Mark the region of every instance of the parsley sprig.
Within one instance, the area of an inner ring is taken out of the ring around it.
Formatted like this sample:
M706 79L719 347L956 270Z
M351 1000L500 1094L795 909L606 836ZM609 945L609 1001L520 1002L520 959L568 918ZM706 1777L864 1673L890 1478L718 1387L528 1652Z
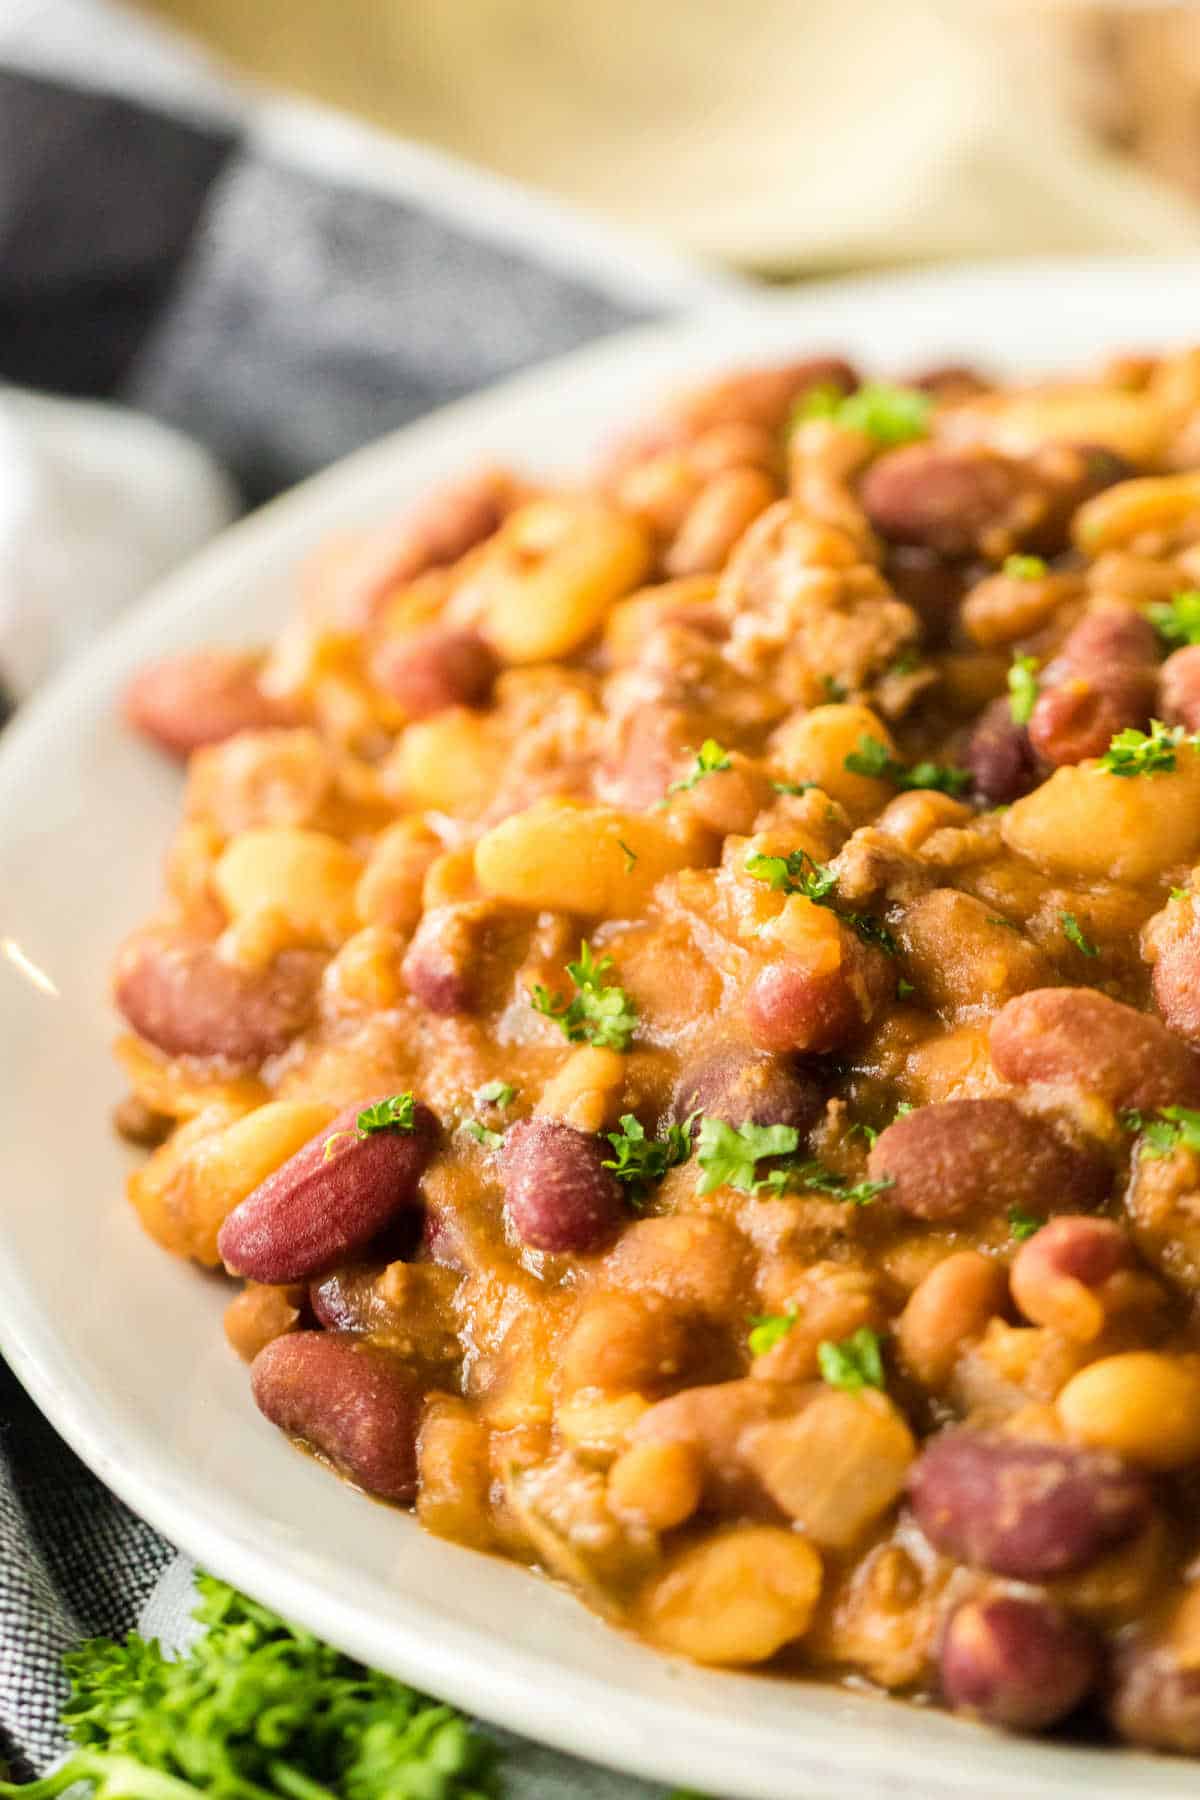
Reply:
M646 1190L665 1176L669 1169L686 1161L692 1153L694 1123L699 1114L693 1113L681 1123L669 1123L662 1137L648 1138L642 1125L635 1115L625 1113L619 1120L620 1130L605 1134L614 1154L601 1164L629 1187L629 1198L634 1202L645 1195Z
M624 989L605 980L614 963L609 955L596 959L588 942L581 942L579 959L566 965L576 992L570 999L550 991L542 984L535 984L530 991L530 1000L535 1010L554 1020L570 1042L583 1042L620 1051L627 1050L638 1022L636 1007Z
M1075 915L1065 911L1058 914L1063 933L1069 942L1087 958L1097 958L1100 953L1098 947L1087 939Z
M1139 1136L1138 1154L1141 1160L1155 1160L1167 1157L1180 1147L1200 1153L1200 1110L1173 1105L1158 1109L1157 1118L1135 1110L1127 1110L1120 1115L1120 1122L1126 1130Z
M1040 667L1040 660L1033 655L1015 655L1007 674L1007 681L1011 717L1017 725L1026 725L1030 722L1038 696L1037 672Z
M1168 601L1151 603L1146 609L1147 616L1164 642L1172 646L1193 645L1200 644L1200 589L1187 589L1175 593Z
M827 906L855 931L863 942L873 944L889 955L898 955L898 946L894 937L883 923L871 915L840 911L835 905L837 876L829 866L818 863L805 850L796 850L783 857L752 852L743 865L753 879L766 883L772 890L792 894L800 894L814 903Z
M863 432L881 446L893 447L923 438L928 435L932 398L921 390L880 382L868 382L848 396L834 383L818 384L802 395L794 410L791 423L793 428L808 419L827 418L846 428Z
M805 1190L823 1193L843 1203L857 1206L868 1205L895 1183L891 1176L856 1183L814 1159L796 1159L800 1135L794 1127L779 1125L763 1126L747 1123L736 1127L706 1114L701 1121L695 1154L701 1173L696 1192L702 1196L725 1184L748 1194ZM774 1158L792 1159L760 1176L757 1163Z
M1026 1241L1040 1230L1046 1222L1043 1218L1016 1207L1011 1207L1007 1216L1011 1239L1019 1243Z
M708 738L702 744L691 769L687 775L671 783L667 790L668 794L690 790L712 774L727 770L732 766L729 753L714 739Z
M799 1316L797 1312L791 1311L784 1314L758 1315L750 1320L751 1328L747 1341L751 1356L758 1357L766 1354L785 1338L797 1322Z
M844 767L851 772L879 779L885 779L904 790L933 790L956 796L964 792L973 779L970 771L949 765L940 765L926 759L910 766L898 761L880 740L864 733L859 739L856 750L844 756Z
M1043 557L1027 554L1011 554L1005 558L1002 568L1003 574L1011 579L1026 581L1039 580L1047 574L1047 565Z
M1176 750L1186 740L1183 726L1169 727L1162 721L1154 719L1149 734L1132 727L1124 729L1112 738L1109 749L1099 759L1099 768L1117 777L1126 778L1174 771L1176 767Z
M51 1800L81 1782L91 1786L93 1800L194 1800L205 1793L215 1800L444 1800L487 1800L495 1794L495 1748L458 1713L341 1654L210 1576L198 1574L196 1618L208 1629L176 1660L165 1657L158 1643L131 1633L124 1643L93 1637L63 1659L72 1692L63 1709L63 1724L77 1748L51 1775L24 1785L0 1783L2 1800Z
M385 1098L358 1112L354 1128L335 1133L325 1140L323 1160L327 1161L334 1155L336 1145L343 1139L362 1139L384 1132L412 1133L414 1126L414 1096L410 1091Z
M840 1341L822 1340L817 1351L820 1372L828 1385L850 1393L857 1393L868 1387L879 1390L886 1389L886 1380L879 1334L864 1325L846 1339Z

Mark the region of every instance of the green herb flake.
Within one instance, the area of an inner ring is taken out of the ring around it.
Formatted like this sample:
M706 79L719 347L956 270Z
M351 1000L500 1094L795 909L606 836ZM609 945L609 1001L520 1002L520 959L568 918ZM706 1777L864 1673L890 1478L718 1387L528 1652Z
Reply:
M1177 901L1183 901L1192 898L1192 890L1185 888L1174 886L1169 891L1169 899Z
M1033 1236L1042 1228L1046 1220L1014 1206L1007 1215L1011 1239L1017 1242L1024 1242Z
M1100 953L1098 948L1086 938L1076 916L1069 912L1060 912L1059 919L1063 933L1069 942L1087 958L1097 958Z
M753 853L747 857L744 866L746 871L753 879L764 882L773 890L791 894L799 893L818 904L835 890L837 877L828 866L817 863L807 851L799 850L782 857Z
M833 416L838 425L863 432L882 447L896 447L928 436L930 414L933 403L930 395L918 389L879 382L864 383L855 393L844 398Z
M611 957L595 958L588 941L583 940L578 961L565 965L576 990L570 1000L557 993L552 994L543 984L535 984L529 991L530 1001L535 1010L554 1020L570 1042L583 1042L620 1051L627 1050L638 1022L636 1007L624 989L605 980L613 965Z
M1171 1155L1180 1148L1200 1153L1200 1110L1174 1105L1159 1109L1158 1118L1153 1118L1132 1109L1120 1113L1120 1122L1125 1130L1139 1136L1138 1154L1140 1160L1158 1160Z
M913 1103L902 1101L897 1104L895 1111L895 1117L898 1118L905 1116L915 1110Z
M897 998L902 1000L910 998L915 992L914 983L903 977L898 977L896 990Z
M817 1351L820 1373L828 1385L855 1394L868 1387L882 1391L887 1386L882 1357L880 1336L865 1325L843 1341L822 1340Z
M702 1173L696 1191L701 1196L725 1185L750 1195L766 1190L780 1191L786 1180L786 1170L777 1170L760 1179L755 1172L757 1163L768 1158L794 1155L799 1145L799 1134L794 1127L781 1125L759 1126L749 1123L736 1127L706 1115L701 1119L695 1158Z
M757 1316L751 1319L751 1329L747 1341L751 1355L757 1358L767 1353L786 1337L797 1322L798 1314L793 1311L785 1314Z
M1047 565L1044 559L1035 555L1013 554L1006 557L1002 567L1002 573L1008 578L1023 581L1033 581L1042 579L1047 573Z
M919 667L921 662L920 651L915 647L910 647L900 654L888 667L885 673L890 676L900 677L914 673Z
M1168 601L1151 603L1146 609L1147 616L1166 645L1175 646L1200 644L1200 589L1187 589L1176 593Z
M478 1142L486 1149L493 1150L499 1147L503 1142L503 1133L495 1131L485 1126L479 1120L470 1120L463 1123L462 1130Z
M648 1187L662 1179L669 1169L688 1160L693 1149L693 1128L698 1115L694 1113L680 1124L670 1123L661 1137L648 1138L640 1121L632 1114L621 1115L620 1130L605 1134L614 1154L602 1164L630 1188L631 1201L643 1195Z
M793 796L798 796L815 788L818 784L811 782L798 782L779 780L774 780L770 783L774 791L782 795Z
M1116 777L1127 778L1174 771L1176 767L1176 751L1185 738L1182 726L1170 728L1162 720L1152 720L1149 734L1130 727L1114 735L1109 748L1099 760L1098 767Z
M788 1172L788 1186L820 1192L842 1203L858 1206L870 1205L881 1194L895 1185L895 1178L889 1175L873 1180L864 1180L852 1184L847 1177L830 1170L818 1161L801 1162Z
M1039 658L1029 655L1015 655L1007 674L1010 711L1014 723L1024 726L1029 724L1038 696L1037 670L1041 667Z
M414 1097L410 1091L385 1098L358 1112L353 1130L340 1131L327 1138L324 1145L323 1160L328 1161L334 1155L338 1142L348 1139L362 1139L385 1132L411 1133L415 1128Z
M932 790L958 796L970 786L972 778L970 771L925 760L908 767L895 758L882 742L867 733L859 738L856 750L845 755L844 766L848 771L877 779L885 779L904 790Z
M715 739L710 738L705 740L697 754L692 768L686 776L670 784L668 794L690 790L711 774L727 770L732 766L730 755Z
M510 1084L498 1079L488 1082L475 1091L474 1098L477 1104L486 1105L494 1105L503 1109L508 1107L516 1097L517 1089Z
M632 872L638 860L637 854L627 845L623 839L617 839L618 844L624 855L624 869L627 874Z

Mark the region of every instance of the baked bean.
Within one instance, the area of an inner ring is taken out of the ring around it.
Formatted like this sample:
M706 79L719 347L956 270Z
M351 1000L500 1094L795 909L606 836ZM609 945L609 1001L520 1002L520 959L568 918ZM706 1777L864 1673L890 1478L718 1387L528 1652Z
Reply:
M1007 804L1028 793L1040 780L1040 770L1027 728L1014 720L1008 697L1001 697L989 703L980 716L963 755L963 763L972 772L974 793L991 804Z
M695 1213L680 1213L634 1220L628 1225L604 1263L605 1277L621 1288L660 1294L682 1308L720 1324L743 1301L748 1287L749 1257L747 1240L734 1225L721 1218Z
M1128 1352L1096 1360L1071 1378L1057 1398L1057 1411L1071 1441L1115 1452L1144 1467L1159 1470L1181 1469L1200 1460L1200 1360L1194 1357L1173 1356L1148 1350Z
M440 1016L471 1012L478 998L478 965L483 946L481 929L482 917L478 904L469 902L435 907L424 913L403 959L402 973L409 990L425 1009Z
M1072 535L1075 546L1090 558L1120 547L1153 553L1172 543L1179 532L1191 533L1200 514L1200 474L1190 470L1185 474L1146 477L1123 481L1081 507L1073 523Z
M1200 1066L1184 1042L1158 1020L1091 989L1044 988L1012 998L993 1021L990 1034L992 1065L1005 1080L1019 1086L1042 1084L1064 1087L1095 1095L1114 1108L1130 1108L1149 1112L1171 1103L1200 1104Z
M1051 509L1045 485L1028 463L980 446L950 446L938 443L917 443L887 452L869 466L860 486L860 497L870 522L884 537L897 542L922 545L948 558L981 555L996 561L1021 544L1037 539Z
M613 808L584 806L547 798L508 818L481 837L475 847L475 871L483 891L527 908L622 917L635 917L662 876L707 859L695 837L673 835L665 816L620 812Z
M391 1220L419 1203L419 1180L435 1146L438 1128L434 1114L418 1103L410 1130L387 1128L360 1135L356 1128L360 1112L371 1103L364 1100L346 1109L267 1178L227 1216L218 1238L219 1253L229 1271L274 1284L311 1280L363 1249Z
M988 1723L1020 1731L1039 1731L1059 1722L1076 1708L1095 1682L1099 1672L1099 1650L1090 1632L1044 1599L1013 1595L997 1595L960 1604L948 1621L940 1648L941 1691L952 1708L967 1710Z
M824 1110L824 1098L819 1083L785 1058L756 1053L748 1047L733 1042L685 1065L676 1080L670 1117L678 1123L697 1111L737 1127L748 1123L761 1126L776 1124L791 1126L805 1136Z
M777 1055L802 1052L818 1054L839 1049L860 1035L873 1016L894 992L895 974L890 960L882 951L861 941L854 930L838 923L830 912L802 902L813 913L824 912L835 928L830 934L822 921L820 936L814 936L811 953L804 956L790 955L767 964L753 979L745 995L744 1016L754 1048Z
M1148 1479L1108 1452L1009 1438L996 1433L960 1428L929 1441L908 1478L911 1502L922 1531L939 1550L997 1574L1033 1582L1086 1566L1109 1548L1131 1537L1146 1522L1152 1502Z
M1154 773L1149 778L1119 779L1092 762L1062 766L1030 794L1016 801L1002 821L1002 836L1008 848L1046 870L1072 881L1089 880L1137 884L1150 880L1186 861L1195 861L1200 848L1200 753L1185 744L1175 750L1175 768Z
M796 719L787 721L776 734L773 744L775 759L790 779L815 784L846 808L853 818L868 818L880 810L892 796L892 786L884 780L846 768L846 758L858 751L863 736L879 741L894 756L897 748L886 726L871 708L854 702L816 706Z
M597 1137L579 1131L558 1119L541 1118L518 1121L506 1134L502 1158L506 1204L512 1225L521 1242L531 1248L556 1253L583 1253L598 1248L615 1230L624 1210L621 1183L602 1165L609 1148Z
M360 923L355 895L362 872L362 860L338 839L328 833L289 827L267 827L240 833L223 852L213 871L213 887L234 922L269 914L285 924L288 934L303 942L335 946L354 933Z
M436 625L383 644L377 652L372 666L376 681L399 702L410 719L421 719L454 706L477 706L488 700L499 665L493 651L476 631Z
M781 1517L780 1505L769 1496L757 1471L749 1466L742 1452L748 1430L767 1421L794 1415L811 1395L811 1385L747 1378L688 1388L656 1403L639 1421L631 1433L632 1443L686 1443L698 1453L703 1470L703 1505L726 1518L747 1515L773 1519Z
M491 721L466 708L452 707L414 723L404 731L393 754L382 771L388 788L403 805L415 811L454 813L475 818L492 802L502 773Z
M694 1372L700 1345L693 1317L659 1294L601 1290L585 1299L563 1345L559 1361L563 1388L568 1395L582 1389L599 1389L608 1394L636 1393L655 1396L673 1389Z
M1128 1234L1112 1221L1084 1216L1060 1216L1051 1220L1020 1248L1012 1264L1010 1279L1014 1300L1027 1319L1085 1344L1099 1336L1106 1322L1105 1288L1113 1275L1133 1268L1134 1256Z
M1155 711L1168 723L1183 725L1188 732L1200 731L1200 645L1186 645L1168 657L1159 671L1159 704Z
M1036 634L1054 620L1060 609L1069 607L1083 596L1083 579L1078 573L1050 571L1032 577L999 571L991 573L971 587L961 606L961 624L972 642L985 649L1005 649Z
M886 1199L914 1217L930 1220L959 1219L983 1209L999 1211L1012 1208L1038 1213L1064 1206L1094 1204L1102 1198L1110 1178L1105 1163L1094 1154L1069 1147L1047 1124L1022 1112L1013 1101L1001 1098L951 1100L921 1107L892 1122L871 1148L868 1164L871 1179L893 1179Z
M630 1446L616 1461L608 1474L608 1501L619 1516L625 1516L655 1531L668 1531L685 1522L697 1509L701 1499L703 1472L698 1453L687 1444L679 1443L641 1443Z
M127 721L158 747L181 759L202 747L222 742L238 733L263 730L290 723L290 707L266 694L258 684L263 660L259 653L211 650L201 650L166 659L141 670L125 691L124 710Z
M690 506L676 536L662 562L667 575L676 578L718 571L722 568L733 546L756 517L777 498L777 484L765 471L753 467L731 468L718 474L704 486Z
M1053 967L1040 949L976 898L951 888L938 887L907 904L895 932L904 954L905 973L911 977L923 999L946 1018L957 1020L996 1010L1016 994L1042 986L1053 978Z
M384 830L374 842L355 896L356 911L367 924L403 931L413 931L421 918L423 885L427 872L441 852L441 842L420 817L411 816L400 819Z
M822 1567L818 1554L804 1539L776 1526L739 1526L678 1551L640 1593L634 1612L639 1628L661 1647L699 1662L731 1666L747 1666L766 1661L788 1643L804 1635L810 1625L821 1589Z
M229 1303L224 1313L224 1328L227 1339L243 1360L251 1362L269 1342L296 1329L301 1319L302 1289L248 1283L244 1290Z
M416 1485L416 1438L420 1415L420 1392L415 1378L397 1358L360 1340L335 1333L296 1332L275 1339L257 1355L250 1372L254 1401L270 1422L326 1458L366 1492L398 1504L412 1501Z
M1052 765L1075 763L1104 754L1117 731L1147 724L1154 706L1158 673L1157 635L1145 617L1126 607L1108 606L1084 615L1038 680L1040 689L1029 725L1029 738L1034 751Z
M945 1386L964 1347L982 1333L991 1318L1003 1312L1008 1294L1004 1266L976 1251L962 1250L943 1258L914 1288L896 1324L896 1341L904 1364L924 1386L935 1390Z
M1182 900L1172 900L1146 927L1143 934L1143 954L1153 963L1152 986L1155 1001L1167 1027L1194 1048L1200 1048L1200 902L1190 894Z
M141 932L126 944L115 970L114 997L117 1007L137 1034L169 1055L219 1056L237 1064L254 1065L281 1051L304 1030L312 1018L323 958L306 951L284 951L269 967L251 969L225 959L214 944L163 929Z
M1154 1749L1192 1755L1200 1753L1200 1588L1191 1585L1161 1623L1132 1636L1118 1649L1110 1707L1112 1720L1121 1736L1131 1743Z
M814 387L835 387L848 394L858 385L858 375L850 363L837 356L814 356L776 365L744 369L681 394L655 417L634 427L610 452L610 468L618 472L641 459L681 445L693 444L707 434L727 428L750 425L774 435L784 424L794 400Z

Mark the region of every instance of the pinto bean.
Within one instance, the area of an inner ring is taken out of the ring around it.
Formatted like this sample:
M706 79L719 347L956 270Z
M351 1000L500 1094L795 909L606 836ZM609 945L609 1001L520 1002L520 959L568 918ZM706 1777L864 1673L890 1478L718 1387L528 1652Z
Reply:
M266 968L248 968L226 960L210 942L165 930L148 930L128 941L118 958L114 986L115 1004L136 1033L169 1055L221 1056L240 1064L256 1063L285 1049L311 1019L324 958L308 951L283 952Z
M851 929L842 925L838 931L840 950L837 960L789 956L768 963L751 982L744 1000L744 1014L751 1041L758 1050L778 1054L801 1052L819 1054L836 1050L856 1038L894 991L895 975L889 958L875 947L862 943Z
M1003 1312L1008 1294L1004 1266L973 1250L959 1250L936 1264L915 1286L896 1324L896 1339L904 1364L924 1386L935 1389L945 1386L966 1346L981 1335L991 1319Z
M435 625L384 644L373 660L373 674L380 685L399 702L410 719L422 719L452 706L480 706L488 699L500 664L493 651L476 631Z
M706 484L690 507L676 537L664 559L665 573L675 578L721 570L735 542L759 514L778 497L777 483L760 468L744 467L722 471Z
M1012 549L1035 538L1050 509L1045 486L1029 463L977 446L952 446L924 441L887 452L869 466L860 486L860 500L872 525L889 541L923 546L951 558L978 554L997 561Z
M871 1179L893 1178L888 1199L912 1216L932 1220L959 1218L975 1211L1015 1208L1043 1211L1057 1206L1095 1203L1102 1195L1109 1179L1105 1163L1094 1155L1068 1147L1049 1126L1023 1113L1011 1100L1000 1098L950 1100L924 1106L895 1120L872 1145L868 1163Z
M993 1022L990 1034L991 1061L997 1073L1018 1087L1038 1083L1069 1087L1098 1096L1112 1107L1149 1111L1177 1102L1200 1104L1200 1066L1185 1043L1158 1020L1088 988L1042 988L1018 996L1006 1003Z
M1100 1334L1106 1322L1103 1288L1113 1275L1133 1267L1134 1255L1127 1232L1111 1221L1085 1216L1062 1215L1050 1221L1019 1249L1009 1274L1014 1300L1027 1319L1077 1341L1090 1342Z
M129 724L161 749L183 760L199 748L222 741L240 732L263 730L293 722L289 708L263 692L258 682L263 658L257 653L210 649L181 654L150 665L136 676L124 695L124 714Z
M988 704L981 713L964 753L963 761L972 774L975 794L993 804L1007 804L1032 790L1040 778L1038 762L1026 727L1015 722L1008 697L1000 697Z
M476 1001L475 967L481 946L476 917L477 910L469 903L434 907L424 913L403 960L400 970L411 993L428 1011L442 1016L470 1012Z
M1086 1566L1109 1548L1129 1538L1147 1521L1153 1497L1148 1479L1111 1454L960 1428L930 1440L909 1476L909 1492L915 1515L924 1533L939 1550L966 1562L1018 1580L1039 1581Z
M360 1137L355 1124L366 1100L347 1108L233 1209L218 1233L218 1251L230 1272L273 1284L307 1281L345 1261L367 1245L393 1219L419 1202L419 1180L434 1149L438 1123L426 1106L416 1105L412 1130L384 1129Z
M1200 1636L1200 1588L1190 1587L1160 1626L1141 1632L1119 1650L1115 1665L1110 1715L1117 1730L1127 1741L1153 1749L1192 1755L1200 1754L1200 1658L1197 1654L1197 1641Z
M397 1503L408 1503L414 1498L417 1472L416 1441L420 1415L420 1394L414 1376L397 1358L382 1350L342 1334L304 1331L278 1337L260 1351L251 1368L251 1387L256 1404L270 1422L318 1452L364 1491Z
M746 1046L736 1043L723 1046L684 1066L676 1082L670 1117L680 1123L696 1110L734 1126L783 1124L806 1134L816 1122L825 1107L821 1086L784 1057L757 1054Z
M950 1616L939 1653L942 1693L952 1707L969 1711L991 1724L1022 1731L1038 1731L1058 1722L1072 1712L1093 1685L1100 1669L1098 1647L1090 1631L1044 1599L1011 1595L998 1595L964 1603Z
M507 1132L502 1157L506 1204L515 1232L527 1247L557 1253L582 1254L595 1249L613 1234L624 1209L621 1183L602 1166L607 1150L600 1139L553 1118L522 1119Z
M1190 732L1200 731L1200 645L1188 645L1176 651L1166 659L1159 672L1159 699L1158 714L1169 724L1181 724Z
M1123 606L1109 606L1085 615L1070 633L1060 651L1041 676L1039 693L1029 725L1029 738L1035 752L1055 767L1102 755L1116 733L1128 727L1145 725L1155 702L1158 664L1157 639L1152 627L1142 616Z
M1195 1048L1200 1048L1200 902L1190 897L1183 902L1173 901L1148 924L1143 937L1143 953L1153 960L1152 987L1155 1001L1169 1029Z

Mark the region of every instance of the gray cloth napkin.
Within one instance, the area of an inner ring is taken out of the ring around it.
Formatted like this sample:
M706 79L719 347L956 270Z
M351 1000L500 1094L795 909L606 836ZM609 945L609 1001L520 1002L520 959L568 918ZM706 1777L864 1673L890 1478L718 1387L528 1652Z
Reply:
M132 17L94 0L46 0L0 19L0 378L72 395L119 398L198 437L229 467L247 499L258 500L384 431L518 368L620 327L722 291L724 285L662 255L639 253L589 226L481 177L312 109L237 93L191 52ZM0 1364L0 1754L26 1774L45 1767L60 1752L61 1654L81 1637L144 1625L177 1639L187 1611L190 1565L89 1475ZM660 1791L508 1739L507 1792L521 1800L628 1800Z

